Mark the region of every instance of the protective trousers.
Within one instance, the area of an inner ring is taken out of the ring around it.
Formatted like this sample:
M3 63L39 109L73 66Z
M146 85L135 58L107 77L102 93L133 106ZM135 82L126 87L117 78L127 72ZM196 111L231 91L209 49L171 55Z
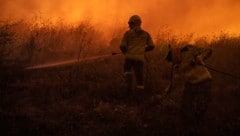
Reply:
M135 72L136 84L137 84L136 88L140 89L144 89L143 72L143 70L144 62L135 60L127 59L125 59L124 66L124 72L128 92L129 91L131 91L133 86L133 75ZM134 73L132 71L133 69Z
M185 88L183 93L182 106L182 112L184 116L185 121L189 122L194 122L199 123L197 122L202 122L205 114L207 110L209 102L211 101L211 81L204 81L206 82L196 84L192 84L188 83L185 84Z

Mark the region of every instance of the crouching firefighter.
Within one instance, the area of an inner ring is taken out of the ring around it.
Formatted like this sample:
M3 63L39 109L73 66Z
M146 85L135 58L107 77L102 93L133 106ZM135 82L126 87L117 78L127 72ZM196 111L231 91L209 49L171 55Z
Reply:
M169 46L167 50L167 52L165 48L166 55L165 59L173 63L173 66L177 69L175 69L184 80L184 87L182 100L181 107L181 112L183 119L184 123L198 123L203 121L206 110L207 112L208 103L210 102L211 96L211 91L210 93L211 87L211 83L212 77L207 68L205 67L204 60L210 57L212 53L212 50L208 48L203 48L197 47L194 45L187 45L181 48L173 48Z
M127 31L126 31L122 39L120 46L120 48L125 57L124 64L124 73L126 84L127 90L125 91L130 92L134 88L137 90L144 90L144 73L143 75L144 69L144 64L146 60L145 53L154 49L154 45L151 37L149 33L145 31L141 28L141 23L142 23L141 19L138 15L134 15L132 16L131 16L128 22L129 28L131 28ZM136 85L137 86L133 87L133 74L135 74L136 80Z

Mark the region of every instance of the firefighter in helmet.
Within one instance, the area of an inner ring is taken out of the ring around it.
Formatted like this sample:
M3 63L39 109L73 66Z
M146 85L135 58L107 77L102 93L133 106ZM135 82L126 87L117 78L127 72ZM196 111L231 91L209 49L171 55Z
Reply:
M133 71L134 71L136 79L136 84L135 89L140 90L144 90L144 76L143 72L145 59L145 53L154 49L154 45L151 37L149 33L143 30L141 27L142 20L141 19L138 15L135 15L131 16L128 22L129 27L130 29L129 30L125 32L121 41L120 48L125 57L124 64L124 73L126 81L127 89L128 92L133 90Z
M161 51L162 57L171 62L175 65L176 70L180 76L185 81L182 101L181 112L184 118L182 119L188 123L193 123L202 122L204 118L205 113L207 110L208 104L211 98L211 83L212 77L210 73L206 67L203 65L205 65L204 60L205 60L211 56L212 52L212 50L208 48L203 48L188 44L188 45L185 46L181 48L173 48L169 46L167 47L168 46L163 47Z

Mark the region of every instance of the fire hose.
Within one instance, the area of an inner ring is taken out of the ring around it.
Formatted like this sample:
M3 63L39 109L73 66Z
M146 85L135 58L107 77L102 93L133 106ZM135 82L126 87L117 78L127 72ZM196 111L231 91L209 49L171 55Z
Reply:
M82 61L92 60L100 58L105 57L113 56L123 54L119 52L112 52L111 54L107 54L98 56L90 57L91 58L77 59L64 61L53 63L47 64L37 65L24 68L27 70L34 69L38 69L50 67L55 67L68 64L78 63ZM214 68L207 64L202 65L209 69L218 73L229 76L236 79L240 79L240 77L234 75L227 72L221 71ZM171 80L172 80L174 68L174 66L172 63L171 70L171 75L170 73ZM147 61L149 60L146 57ZM171 86L170 87L171 89Z
M77 63L79 63L83 61L98 59L104 57L106 57L118 55L123 54L119 52L111 52L113 53L98 56L90 57L91 58L76 59L64 61L53 63L37 65L24 68L27 70L40 69L51 67L55 67L65 65ZM236 79L240 79L240 77L238 76L236 76L227 72L221 71L214 68L209 65L205 64L202 64L202 65L210 70L214 71L221 74L229 76ZM170 75L171 79L170 79L172 83L172 81L174 70L174 64L172 64L171 69L171 73ZM169 88L170 90L172 87L172 85L170 85Z
M200 64L203 66L207 68L208 69L221 74L231 77L235 79L236 79L240 80L240 77L238 76L236 76L227 72L221 71L210 66L211 65L205 64ZM174 72L174 64L172 64L170 74L170 82L166 89L165 90L166 94L165 92L165 96L166 96L171 93L173 84Z
M226 75L233 78L238 79L240 80L240 77L238 76L236 76L232 74L222 71L216 69L210 66L211 65L204 64L205 65L202 65L210 70L214 71L218 73L220 73L224 75Z

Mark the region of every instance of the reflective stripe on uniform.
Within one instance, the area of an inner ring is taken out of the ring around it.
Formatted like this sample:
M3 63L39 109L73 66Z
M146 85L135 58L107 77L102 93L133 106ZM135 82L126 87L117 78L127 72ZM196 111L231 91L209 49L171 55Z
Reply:
M144 89L144 86L142 85L137 85L136 88L139 89Z
M124 76L131 75L133 73L131 72L126 72L125 71Z

